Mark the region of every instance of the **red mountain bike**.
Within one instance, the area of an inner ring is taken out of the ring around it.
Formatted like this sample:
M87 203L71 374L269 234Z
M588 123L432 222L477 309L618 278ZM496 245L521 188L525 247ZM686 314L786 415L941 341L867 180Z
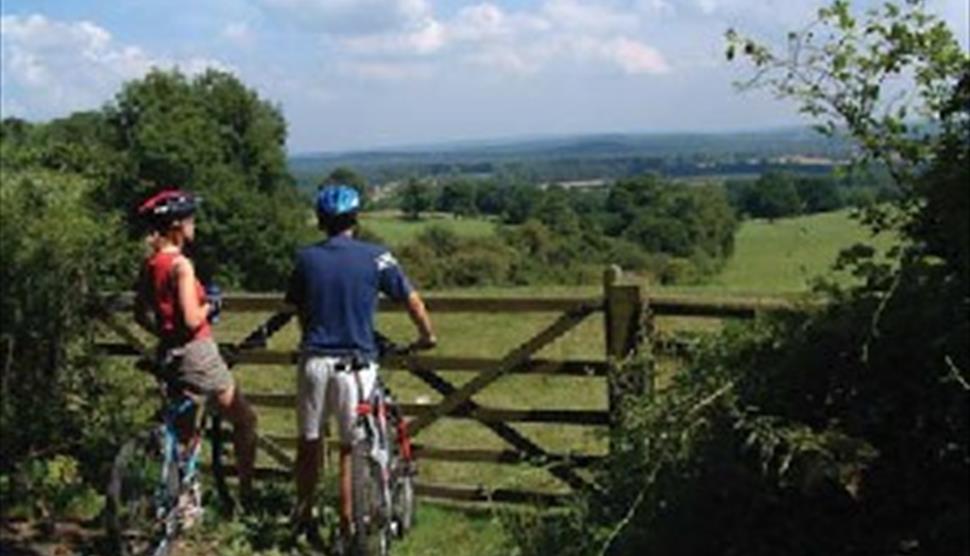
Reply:
M358 396L362 400L358 405L355 425L358 429L352 449L352 488L354 537L351 544L352 553L356 556L387 556L392 539L403 537L413 526L415 515L414 477L416 472L406 421L389 390L378 377L369 397ZM401 347L378 334L379 353L382 359L394 355L410 355L417 351L416 345ZM355 381L360 395L364 389L359 374L355 373Z

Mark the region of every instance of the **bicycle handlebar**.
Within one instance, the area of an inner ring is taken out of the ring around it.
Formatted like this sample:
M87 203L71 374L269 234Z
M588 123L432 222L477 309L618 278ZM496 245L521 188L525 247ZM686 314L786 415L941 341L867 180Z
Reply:
M415 341L403 346L395 342L379 332L375 331L374 334L378 352L378 357L382 359L388 356L406 356L413 355L421 351L426 351L433 349L433 345L426 344L420 341Z

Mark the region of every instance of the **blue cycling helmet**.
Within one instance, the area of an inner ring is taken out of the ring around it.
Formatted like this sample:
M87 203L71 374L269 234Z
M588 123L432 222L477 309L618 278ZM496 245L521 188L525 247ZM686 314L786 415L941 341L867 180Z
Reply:
M317 194L316 207L318 215L335 216L354 213L359 210L360 202L360 197L357 191L353 188L347 185L341 184L334 184L323 187Z

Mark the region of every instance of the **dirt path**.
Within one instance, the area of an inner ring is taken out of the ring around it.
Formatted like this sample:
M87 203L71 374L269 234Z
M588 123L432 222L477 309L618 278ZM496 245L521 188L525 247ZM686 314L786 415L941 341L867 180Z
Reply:
M94 525L77 522L60 522L45 527L35 522L21 521L2 521L0 525L0 556L63 556L79 554L97 554L102 552L99 547L103 541L103 533Z

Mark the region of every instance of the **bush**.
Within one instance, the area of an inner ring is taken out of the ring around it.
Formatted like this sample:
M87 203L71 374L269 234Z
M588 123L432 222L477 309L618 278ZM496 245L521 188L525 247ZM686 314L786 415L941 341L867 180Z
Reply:
M431 226L416 237L415 241L401 248L399 253L403 266L413 281L422 288L431 289L453 287L466 287L507 284L510 280L510 274L517 256L515 251L494 238L461 238L449 228L441 226Z
M131 425L131 406L125 407L123 402L140 399L129 393L134 384L122 383L91 350L94 331L92 298L98 291L126 289L137 266L139 247L126 241L122 221L95 212L88 200L92 184L77 176L46 171L4 173L0 185L0 250L3 258L0 303L3 330L0 359L3 363L0 402L0 432L4 453L0 467L0 473L8 473L24 461L61 454L77 457L85 480L99 477L114 440Z
M566 539L562 552L636 554L967 554L970 550L970 462L970 383L965 374L970 365L970 330L967 215L970 148L970 127L966 126L970 95L970 60L941 23L925 13L921 3L888 4L857 21L846 2L838 0L819 11L819 22L803 34L791 34L792 42L820 55L805 60L776 55L754 42L730 33L728 57L739 51L749 55L770 87L801 102L803 111L825 116L829 131L844 123L868 156L891 168L900 195L892 206L874 207L864 214L874 230L893 230L902 236L893 265L875 260L869 248L846 250L839 262L863 280L853 289L827 288L828 305L728 332L702 349L666 390L629 411L609 460L603 482L608 497L588 497L573 513L582 519L556 523L571 529L571 535L534 533L531 538ZM935 133L913 134L906 128L906 105L897 113L883 112L872 103L887 76L911 70L925 115L936 109ZM582 507L597 509L583 516Z

